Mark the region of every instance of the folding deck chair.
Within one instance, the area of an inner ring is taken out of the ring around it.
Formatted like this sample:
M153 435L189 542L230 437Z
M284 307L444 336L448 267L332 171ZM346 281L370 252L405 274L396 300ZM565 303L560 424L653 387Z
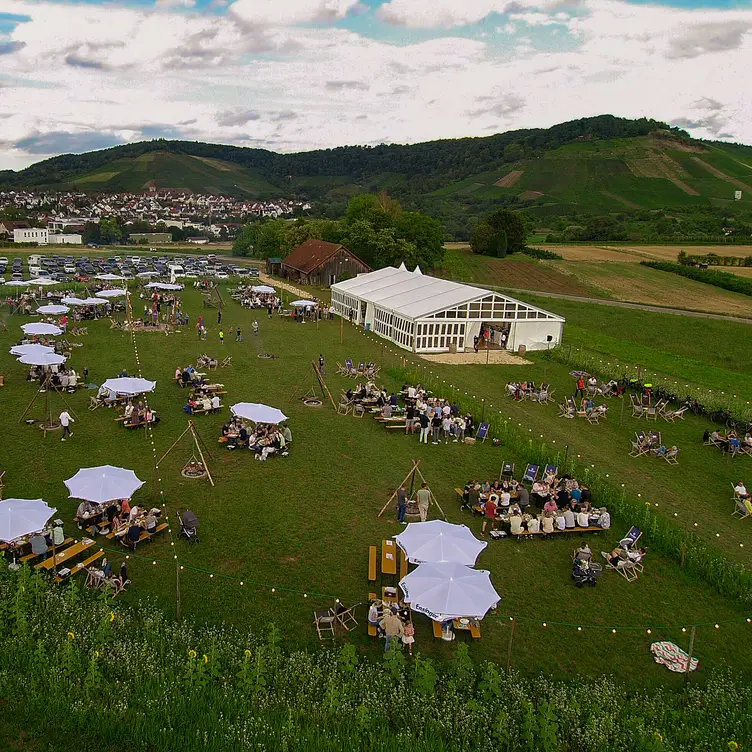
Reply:
M738 516L740 519L744 519L752 515L752 503L748 500L743 500L736 495L735 502L735 507L732 516Z
M503 461L500 474L500 479L504 477L512 478L514 474L515 468L515 463L507 461Z
M678 418L684 421L684 413L689 409L686 405L676 410L664 410L661 416L665 419L670 422L674 422Z
M575 418L576 413L576 409L572 409L569 405L568 400L564 403L559 405L559 413L558 417L561 417L571 419Z
M487 423L480 423L476 435L476 439L479 439L484 442L488 438L489 424Z
M549 475L558 476L558 466L548 464L545 467L543 475L545 477Z
M335 634L335 629L336 615L332 609L328 609L323 611L314 611L315 627L320 640L330 636L332 640L334 640Z
M678 457L681 451L678 447L677 449L671 449L663 455L661 455L664 460L669 464L674 465L678 465Z
M633 526L624 537L619 541L619 545L626 550L628 550L636 545L642 535L642 531Z
M631 404L632 410L632 417L641 417L645 414L644 407L638 399L636 395L630 395Z
M540 467L537 465L528 464L525 471L521 481L523 484L528 482L532 485L537 479Z

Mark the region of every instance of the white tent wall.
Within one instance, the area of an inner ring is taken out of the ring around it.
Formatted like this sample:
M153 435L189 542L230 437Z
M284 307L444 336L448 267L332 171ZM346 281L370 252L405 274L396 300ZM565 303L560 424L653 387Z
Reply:
M555 321L537 320L539 321L516 322L511 325L507 348L511 351L517 351L520 346L524 346L528 351L545 350L558 344L561 340L563 333L563 322ZM552 340L548 343L547 336L551 336Z

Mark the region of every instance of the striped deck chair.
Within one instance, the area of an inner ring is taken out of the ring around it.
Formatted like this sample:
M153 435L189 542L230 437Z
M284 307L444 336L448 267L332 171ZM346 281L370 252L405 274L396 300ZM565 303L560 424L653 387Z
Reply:
M537 479L540 467L539 465L528 464L525 471L521 481L523 484L527 482L532 485Z
M488 423L480 423L476 435L476 439L479 439L484 442L488 438L489 427L490 427Z
M636 395L630 395L631 404L632 410L632 417L642 417L645 413L643 406L639 400Z
M642 536L642 531L633 526L624 537L620 540L619 545L623 548L627 550L635 546Z
M558 466L548 464L546 465L543 473L544 477L551 475L555 477L558 475Z

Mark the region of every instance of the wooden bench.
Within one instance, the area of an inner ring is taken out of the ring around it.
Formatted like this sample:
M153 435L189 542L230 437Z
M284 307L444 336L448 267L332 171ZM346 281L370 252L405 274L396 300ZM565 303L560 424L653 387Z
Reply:
M481 637L480 627L474 624L470 624L470 626L469 630L472 637L472 638L476 639L480 639Z
M391 588L397 591L397 589L390 586L382 586L382 594L381 598L382 602L390 604L398 604L399 601L397 592L393 595L388 595L386 591Z
M406 427L406 423L389 423L384 426L389 430L391 429L395 429L404 430Z
M408 573L408 562L404 552L401 548L400 551L399 579L402 580Z
M375 582L377 575L377 547L374 545L369 546L368 580L371 582Z
M193 415L204 414L209 414L221 411L224 406L225 405L221 404L216 408L211 408L207 410L202 408L194 408L189 414Z
M68 577L62 577L58 575L55 579L56 584L64 581L78 572L92 564L101 558L104 558L106 552L100 551L72 567Z
M514 535L518 540L523 537L542 535L571 534L579 534L603 532L603 528L596 526L590 526L586 528L582 527L565 528L564 530L553 529L555 530L551 533L545 533L541 530L535 532L531 532L528 530L524 530L520 533Z
M441 623L436 621L432 620L433 632L433 636L438 639L443 639L443 631Z
M465 493L463 489L459 488L454 488L455 492L459 498L460 502L460 503L464 503L465 495Z
M22 557L17 561L22 564L31 561L39 556L39 554L30 553ZM57 551L58 550L72 543L74 539L69 537L64 540L63 543L55 547ZM54 549L50 546L47 550L51 552Z
M153 533L148 533L145 529L141 534L137 542L137 544L147 540L168 528L167 522L159 524ZM125 545L129 545L129 541L127 535L127 533L121 536L116 536L114 532L111 532L105 536L109 539L116 539Z
M378 632L377 631L377 627L369 622L367 626L368 626L368 635L371 637L377 637ZM377 598L376 593L371 592L368 597L369 599L369 603L373 602ZM375 552L375 547L373 547L373 548Z

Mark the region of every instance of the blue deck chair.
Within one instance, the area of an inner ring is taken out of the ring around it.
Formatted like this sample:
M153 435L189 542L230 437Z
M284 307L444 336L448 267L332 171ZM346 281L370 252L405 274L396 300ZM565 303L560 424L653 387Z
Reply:
M515 469L515 465L513 462L503 461L501 470L500 475L500 479L506 476L507 477L512 478L514 474Z
M476 435L476 439L481 439L479 440L485 441L488 435L489 427L489 423L480 423Z
M620 541L620 546L627 550L635 546L641 537L642 533L640 530L635 527L631 527L627 534Z
M522 479L522 483L528 482L532 484L537 480L539 470L539 466L537 465L528 464Z
M545 465L544 476L548 475L552 475L556 476L558 473L558 466L548 464L550 465Z

